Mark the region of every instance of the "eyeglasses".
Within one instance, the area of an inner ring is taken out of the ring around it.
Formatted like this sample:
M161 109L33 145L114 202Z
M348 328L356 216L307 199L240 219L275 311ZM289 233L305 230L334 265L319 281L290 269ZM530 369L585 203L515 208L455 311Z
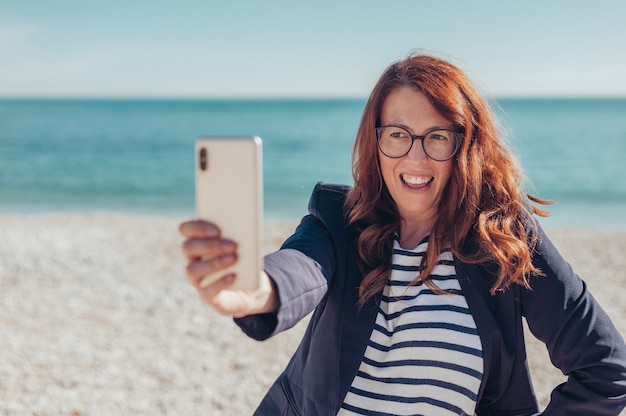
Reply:
M377 142L378 147L383 154L390 158L400 158L408 154L412 147L415 140L421 140L422 147L427 156L436 161L445 161L451 159L459 150L463 133L455 131L443 129L437 129L429 131L424 136L413 135L404 128L396 126L383 126L376 128Z

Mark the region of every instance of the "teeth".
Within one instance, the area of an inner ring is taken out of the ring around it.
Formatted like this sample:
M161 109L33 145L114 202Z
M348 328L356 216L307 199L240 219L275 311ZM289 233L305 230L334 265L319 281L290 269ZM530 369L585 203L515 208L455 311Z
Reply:
M419 185L426 184L431 181L432 177L421 177L411 176L404 174L403 173L402 178L406 183L413 185Z

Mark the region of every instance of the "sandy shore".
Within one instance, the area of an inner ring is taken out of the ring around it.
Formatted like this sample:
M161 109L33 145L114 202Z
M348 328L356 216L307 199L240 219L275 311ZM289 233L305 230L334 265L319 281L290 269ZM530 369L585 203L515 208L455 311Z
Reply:
M0 415L248 415L286 363L304 329L303 324L264 343L248 340L228 318L220 316L202 304L185 279L176 219L115 214L62 214L30 216L0 216ZM586 281L622 333L626 335L626 306L621 289L626 285L626 231L548 230L549 234L563 254ZM545 405L552 387L563 380L563 376L551 367L543 346L529 339L531 365L540 402ZM266 228L266 251L274 250L293 228L294 223L269 223Z

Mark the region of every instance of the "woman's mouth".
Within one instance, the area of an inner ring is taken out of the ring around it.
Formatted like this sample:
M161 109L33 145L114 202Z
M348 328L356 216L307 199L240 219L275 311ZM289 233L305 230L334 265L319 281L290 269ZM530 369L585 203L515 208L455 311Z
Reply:
M404 184L412 188L418 189L426 186L430 184L435 178L431 176L415 176L406 174L402 174L401 179Z

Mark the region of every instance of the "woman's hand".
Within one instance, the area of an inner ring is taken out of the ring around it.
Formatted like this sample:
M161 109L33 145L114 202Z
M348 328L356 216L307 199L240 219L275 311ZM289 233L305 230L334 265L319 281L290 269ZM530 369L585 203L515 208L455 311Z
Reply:
M237 317L261 313L274 312L278 309L279 303L277 292L273 283L265 272L261 272L259 288L253 291L235 290L228 289L237 277L233 274L220 275L220 272L237 262L237 246L235 242L221 238L220 231L216 225L205 221L193 220L181 223L179 231L186 238L182 245L182 250L188 261L186 270L189 281L195 287L203 301L215 308L220 313Z

